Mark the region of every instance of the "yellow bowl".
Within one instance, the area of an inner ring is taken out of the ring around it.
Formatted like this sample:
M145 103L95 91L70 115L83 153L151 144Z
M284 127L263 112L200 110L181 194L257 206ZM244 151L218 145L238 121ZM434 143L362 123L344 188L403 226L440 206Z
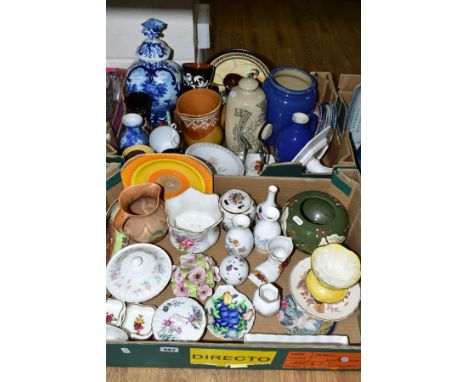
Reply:
M340 301L346 297L348 289L336 289L325 286L319 281L311 269L307 274L306 281L307 288L314 298L319 301L326 303L336 303Z

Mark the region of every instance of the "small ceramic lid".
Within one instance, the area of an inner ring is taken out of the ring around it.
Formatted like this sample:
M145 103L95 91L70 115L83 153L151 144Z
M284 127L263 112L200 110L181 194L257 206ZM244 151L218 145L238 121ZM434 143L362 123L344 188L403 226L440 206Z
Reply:
M172 49L163 41L158 38L167 25L160 20L151 18L141 24L143 26L142 33L147 37L137 49L136 53L138 57L144 61L160 61L168 59L172 51Z
M169 341L197 341L203 336L206 326L206 316L203 308L199 303L192 299L187 297L175 297L164 302L158 309L153 319L153 332L156 340Z
M241 89L247 91L252 91L256 90L259 86L259 82L255 79L250 77L245 77L240 80L238 85L240 88Z
M228 191L221 197L220 204L222 208L229 212L234 214L246 212L252 204L252 200L250 196L244 191L237 189L233 189Z
M150 299L156 296L163 290L170 280L172 271L171 261L169 255L161 248L152 244L140 243L130 245L124 248L112 257L108 264L106 279L107 288L112 295L123 301L130 302L142 302Z

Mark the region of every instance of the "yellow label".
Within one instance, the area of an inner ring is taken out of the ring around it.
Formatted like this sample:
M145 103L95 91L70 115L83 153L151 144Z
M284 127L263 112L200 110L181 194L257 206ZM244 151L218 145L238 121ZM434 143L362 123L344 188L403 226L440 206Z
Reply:
M190 364L196 364L215 365L224 367L228 366L237 367L244 365L258 365L271 364L276 356L276 351L258 351L240 350L218 349L194 348L190 348Z

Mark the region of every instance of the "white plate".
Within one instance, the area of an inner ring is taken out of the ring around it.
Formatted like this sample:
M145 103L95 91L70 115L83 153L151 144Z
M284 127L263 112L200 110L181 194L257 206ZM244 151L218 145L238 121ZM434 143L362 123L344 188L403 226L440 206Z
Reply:
M311 139L301 150L293 159L292 162L299 162L306 166L309 161L314 157L318 159L322 158L328 148L331 141L333 137L333 130L331 127L327 127L322 131Z
M217 175L221 175L240 176L244 175L245 169L243 164L239 157L232 151L220 145L209 143L197 143L188 147L185 154L200 158L208 162L215 168Z
M107 266L106 279L107 288L111 294L120 300L128 302L141 302L146 301L156 296L163 291L170 280L172 271L172 266L170 258L165 250L153 244L141 243L130 245L122 249L112 257Z
M319 302L311 295L306 286L306 278L307 274L311 269L311 259L308 257L299 262L291 271L289 281L289 286L291 294L295 301L306 313L315 318L325 321L337 321L345 319L351 315L358 307L360 302L360 288L359 283L348 289L348 295L342 300L337 303L332 304Z
M165 301L157 310L152 323L154 336L156 340L169 341L197 341L203 336L206 326L206 316L203 308L199 303L192 299L187 297L177 297Z

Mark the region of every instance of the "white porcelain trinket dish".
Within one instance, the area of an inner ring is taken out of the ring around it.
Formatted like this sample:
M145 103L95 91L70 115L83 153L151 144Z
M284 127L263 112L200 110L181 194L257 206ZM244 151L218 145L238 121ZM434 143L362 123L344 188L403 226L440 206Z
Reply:
M198 341L204 334L206 326L206 317L204 309L199 303L192 299L187 297L176 297L166 301L157 309L152 322L154 337L156 340L167 341Z
M136 303L146 301L158 295L166 286L170 281L172 270L172 266L170 258L166 251L157 245L145 243L139 243L130 245L122 249L112 257L107 266L106 279L107 288L112 295L122 301Z
M156 307L148 305L135 304L131 304L127 306L127 311L126 316L122 325L122 328L127 331L132 339L140 340L144 340L149 338L153 334L152 327L152 322L156 311Z
M106 324L117 326L121 326L122 323L125 317L126 307L125 302L115 299L111 298L107 298L106 303Z
M127 341L128 337L127 333L123 330L117 327L112 325L106 324L106 341L112 342L115 341Z

